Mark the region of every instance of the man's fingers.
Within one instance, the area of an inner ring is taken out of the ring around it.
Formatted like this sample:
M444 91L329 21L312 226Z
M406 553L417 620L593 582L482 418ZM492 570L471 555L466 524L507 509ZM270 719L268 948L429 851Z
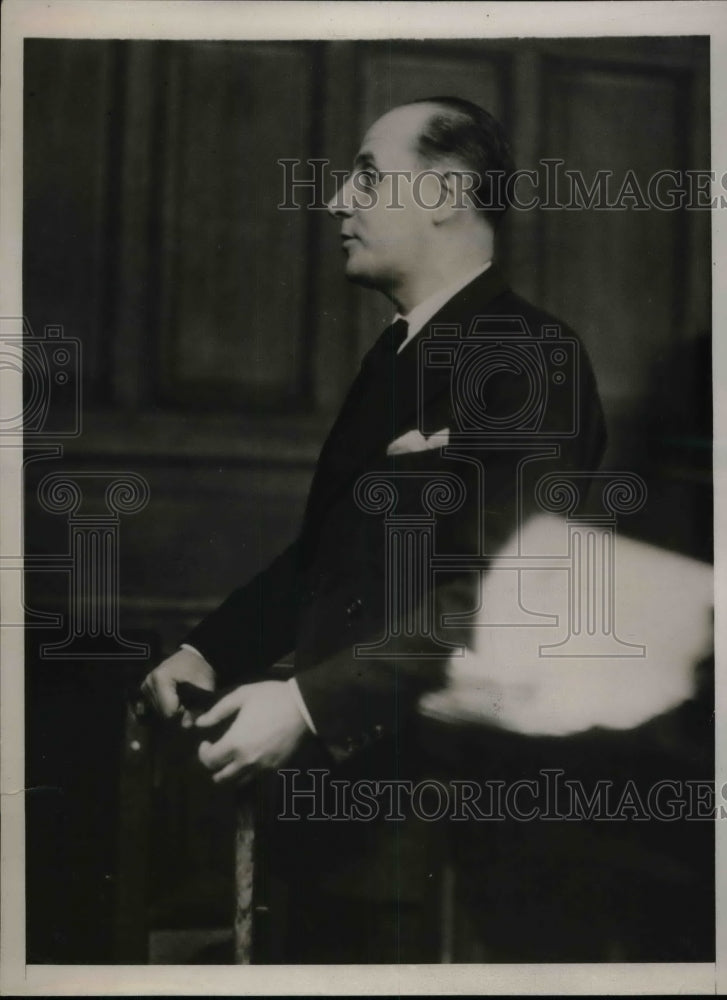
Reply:
M179 711L179 701L177 696L174 681L165 681L152 673L146 677L141 686L141 690L146 700L157 713L168 718L173 716Z
M198 654L181 649L167 658L147 675L141 686L142 695L160 716L167 718L182 717L184 728L188 727L190 719L186 717L177 692L177 684L184 683L205 690L215 690L215 677L213 669L205 659Z
M209 770L215 771L230 763L234 759L238 759L242 765L244 761L240 756L235 754L235 748L225 742L224 735L221 739L214 743L205 740L200 743L198 750L198 758L204 767Z
M214 774L212 777L213 782L218 784L238 778L239 783L243 784L253 778L256 772L256 768L252 765L247 765L238 761L233 761L228 764L222 769Z
M155 687L157 702L157 710L166 718L170 718L176 715L180 709L180 705L176 690L176 683L171 680L166 680L158 678Z
M149 679L149 675L148 674L142 683L140 689L142 696L149 706L155 709L157 708L156 700L153 689Z
M196 718L196 725L203 727L209 727L217 724L240 709L244 701L244 697L241 693L241 689L238 688L223 697L206 712Z

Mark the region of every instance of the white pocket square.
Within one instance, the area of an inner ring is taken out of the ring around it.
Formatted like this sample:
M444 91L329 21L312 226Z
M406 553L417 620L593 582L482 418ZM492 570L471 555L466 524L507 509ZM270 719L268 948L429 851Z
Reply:
M445 447L449 442L449 428L444 428L425 438L418 429L412 430L404 434L389 444L386 451L387 455L396 455L416 452Z

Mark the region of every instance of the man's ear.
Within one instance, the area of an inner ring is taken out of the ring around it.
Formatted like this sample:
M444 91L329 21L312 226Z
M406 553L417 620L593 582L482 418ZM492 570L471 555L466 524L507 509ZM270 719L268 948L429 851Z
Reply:
M438 184L438 200L436 201L432 198L431 204L435 206L431 210L433 214L433 221L435 225L441 225L450 219L454 213L461 210L462 204L457 205L458 192L462 186L458 183L458 179L454 171L439 172L436 180Z

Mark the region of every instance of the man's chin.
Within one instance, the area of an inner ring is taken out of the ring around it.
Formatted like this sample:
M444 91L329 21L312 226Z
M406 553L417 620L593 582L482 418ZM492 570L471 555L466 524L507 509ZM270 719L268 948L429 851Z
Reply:
M367 268L361 263L356 261L354 257L350 257L346 263L344 271L346 278L350 281L364 287L378 290L391 284L391 279L379 274L373 272Z

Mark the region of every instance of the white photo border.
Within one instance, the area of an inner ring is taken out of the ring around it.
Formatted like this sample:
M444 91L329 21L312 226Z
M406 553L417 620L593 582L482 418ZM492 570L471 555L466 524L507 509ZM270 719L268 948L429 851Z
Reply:
M0 89L0 315L22 316L22 67L24 38L304 39L473 38L707 35L711 38L711 108L712 168L720 178L727 170L727 15L721 2L665 2L471 3L261 2L193 0L6 0L2 9L2 67ZM23 670L23 630L3 629L1 644L0 704L2 731L2 895L0 953L0 990L7 995L84 995L395 994L592 994L723 993L727 991L725 932L727 908L727 827L717 823L717 960L715 964L336 966L35 966L25 964ZM717 209L712 217L714 408L715 593L717 789L727 782L726 681L724 674L727 594L727 380L727 337L719 335L727 326L727 283L720 280L727 253L727 214ZM22 552L22 485L20 448L0 447L0 552ZM22 611L20 591L14 573L0 576L0 606L6 619L17 621ZM20 379L0 403L0 415L22 411Z

